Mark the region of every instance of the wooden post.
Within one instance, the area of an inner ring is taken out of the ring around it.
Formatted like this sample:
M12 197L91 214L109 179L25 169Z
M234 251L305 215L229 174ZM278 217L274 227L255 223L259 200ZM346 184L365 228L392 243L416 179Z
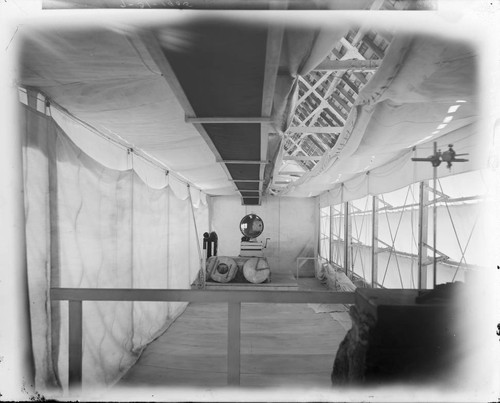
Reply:
M240 386L240 329L241 307L241 302L230 302L228 305L228 342L227 365L227 371L228 385L235 386Z
M344 269L347 276L350 269L351 261L350 253L351 249L351 220L350 213L349 202L345 202L344 205Z
M334 226L333 225L333 220L334 208L331 204L330 207L329 211L330 215L329 220L330 220L329 231L329 257L328 262L332 264L333 258L333 252L332 248L333 238L333 230Z
M372 270L371 275L372 279L371 283L373 288L377 288L378 278L378 225L378 206L379 202L378 197L374 195L372 198L372 248L371 252Z
M428 267L427 260L427 251L428 215L428 208L427 206L429 194L426 182L422 181L419 185L419 209L418 232L418 289L427 289L427 271Z
M82 300L70 300L69 303L69 387L70 391L76 393L81 391L82 381Z
M437 167L433 167L433 186L434 190L433 195L433 288L435 288L437 283L437 261L436 257L437 245L437 204L436 200L437 196ZM434 154L438 153L437 152L437 142L434 142Z

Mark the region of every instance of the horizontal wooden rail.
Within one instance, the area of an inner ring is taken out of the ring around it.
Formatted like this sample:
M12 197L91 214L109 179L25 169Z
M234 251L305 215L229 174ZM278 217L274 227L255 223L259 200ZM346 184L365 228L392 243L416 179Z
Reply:
M83 356L82 345L82 309L83 301L148 301L153 302L164 301L218 303L228 303L228 352L227 356L228 368L228 385L240 385L240 331L241 303L327 303L350 304L354 303L355 297L354 292L326 292L292 291L220 290L149 289L67 288L51 288L51 297L52 301L69 301L69 387L72 393L77 393L81 390L82 378L82 360Z
M169 301L182 302L229 303L233 302L248 303L327 303L350 304L354 303L354 292L325 292L303 291L268 291L246 290L214 290L156 289L78 288L51 288L51 300L94 301Z

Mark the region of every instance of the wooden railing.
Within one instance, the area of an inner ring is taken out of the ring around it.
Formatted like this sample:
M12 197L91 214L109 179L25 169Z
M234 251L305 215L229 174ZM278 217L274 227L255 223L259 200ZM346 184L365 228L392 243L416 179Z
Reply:
M82 301L142 301L223 303L228 303L228 324L227 377L229 385L240 385L240 329L241 303L323 303L350 304L354 303L354 292L326 292L292 291L218 290L184 290L172 289L168 290L150 289L58 288L51 288L51 297L52 301L68 301L69 305L69 389L76 393L81 390L82 378Z

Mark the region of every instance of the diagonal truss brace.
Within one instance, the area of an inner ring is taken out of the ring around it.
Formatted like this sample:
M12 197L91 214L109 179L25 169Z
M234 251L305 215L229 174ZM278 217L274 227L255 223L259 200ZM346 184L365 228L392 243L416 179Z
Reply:
M436 250L430 245L426 244L428 243L423 243L423 246L433 252L435 251L437 255L439 255L440 256L436 257L436 262L445 261L450 259L451 258L442 252L436 249ZM423 262L422 261L422 265L429 265L433 263L433 258L431 257L429 257L427 261Z

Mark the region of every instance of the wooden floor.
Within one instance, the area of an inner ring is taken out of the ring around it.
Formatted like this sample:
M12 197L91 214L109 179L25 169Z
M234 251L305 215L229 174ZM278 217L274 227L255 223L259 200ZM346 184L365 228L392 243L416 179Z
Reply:
M306 304L270 304L249 303L242 304L241 317L241 387L273 387L291 385L298 387L307 386L327 387L331 385L330 376L336 351L347 330L328 313L316 313ZM164 386L197 387L222 387L227 385L227 304L213 304L191 303L183 313L162 336L148 346L135 366L124 377L117 386L124 387ZM324 289L315 279L304 279L299 282L300 288L305 290Z

